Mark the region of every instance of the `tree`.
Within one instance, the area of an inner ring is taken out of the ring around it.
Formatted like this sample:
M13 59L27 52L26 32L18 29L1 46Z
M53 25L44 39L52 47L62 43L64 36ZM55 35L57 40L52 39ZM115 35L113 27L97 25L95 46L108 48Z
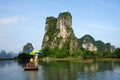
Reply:
M34 58L33 57L32 55L28 55L24 53L20 53L17 58L18 58L18 61L23 62L29 61L30 58Z
M114 53L116 56L116 57L120 58L120 48L117 48Z

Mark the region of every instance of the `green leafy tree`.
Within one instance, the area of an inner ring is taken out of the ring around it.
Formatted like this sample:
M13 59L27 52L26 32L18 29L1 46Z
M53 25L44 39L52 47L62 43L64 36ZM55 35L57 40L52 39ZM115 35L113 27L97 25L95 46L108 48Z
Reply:
M116 57L120 58L120 48L117 48L114 53L116 56Z
M17 58L18 58L18 61L21 62L25 62L29 61L30 58L34 58L33 57L32 55L28 55L24 53L20 53Z

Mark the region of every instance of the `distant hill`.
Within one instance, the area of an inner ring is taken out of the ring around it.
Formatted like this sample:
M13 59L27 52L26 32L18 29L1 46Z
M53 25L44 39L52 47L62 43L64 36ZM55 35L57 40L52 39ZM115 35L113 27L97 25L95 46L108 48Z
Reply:
M12 52L8 52L8 53L4 50L0 50L0 59L13 58L17 56L19 54Z
M93 51L106 52L113 52L115 49L115 47L109 43L104 43L103 41L99 40L96 41L91 35L86 35L81 38L77 40L79 41L81 47L88 50Z

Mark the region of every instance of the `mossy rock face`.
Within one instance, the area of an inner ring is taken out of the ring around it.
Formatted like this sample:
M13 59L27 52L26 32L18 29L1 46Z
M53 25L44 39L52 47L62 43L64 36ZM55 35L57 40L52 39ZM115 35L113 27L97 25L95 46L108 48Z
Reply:
M46 20L45 33L42 45L42 49L49 47L53 52L53 48L54 49L61 52L61 54L65 54L69 55L67 54L72 55L70 54L74 53L78 52L78 54L80 50L80 46L78 41L74 34L72 27L72 17L70 13L68 12L63 12L65 13L60 13L58 17L58 18L51 17L47 17ZM64 53L65 52L67 53Z
M78 40L80 44L81 47L83 44L93 44L94 46L95 47L96 47L98 52L113 52L115 49L116 48L109 43L104 43L103 41L99 40L96 41L91 35L86 35L81 38L79 39Z
M28 50L33 50L34 48L32 45L32 43L27 43L27 44L23 46L23 51L21 52L26 53L27 53Z
M65 19L70 18L72 19L72 17L70 13L68 12L63 12L65 13L60 13L59 16L60 17Z

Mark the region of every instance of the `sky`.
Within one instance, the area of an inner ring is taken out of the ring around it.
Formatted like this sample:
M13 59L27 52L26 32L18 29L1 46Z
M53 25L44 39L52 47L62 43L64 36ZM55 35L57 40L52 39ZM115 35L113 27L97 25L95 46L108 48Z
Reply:
M70 12L72 16L72 26L74 33L77 38L81 38L82 37L86 34L89 34L94 37L95 40L101 40L106 43L110 43L116 47L120 47L120 34L119 36L120 30L120 0L0 0L0 50L5 50L9 52L11 51L14 52L19 53L17 52L22 51L24 44L25 46L28 42L32 43L32 44L35 49L41 49L42 41L44 36L45 30L45 26L46 18L50 16L58 17L59 13L64 12Z

